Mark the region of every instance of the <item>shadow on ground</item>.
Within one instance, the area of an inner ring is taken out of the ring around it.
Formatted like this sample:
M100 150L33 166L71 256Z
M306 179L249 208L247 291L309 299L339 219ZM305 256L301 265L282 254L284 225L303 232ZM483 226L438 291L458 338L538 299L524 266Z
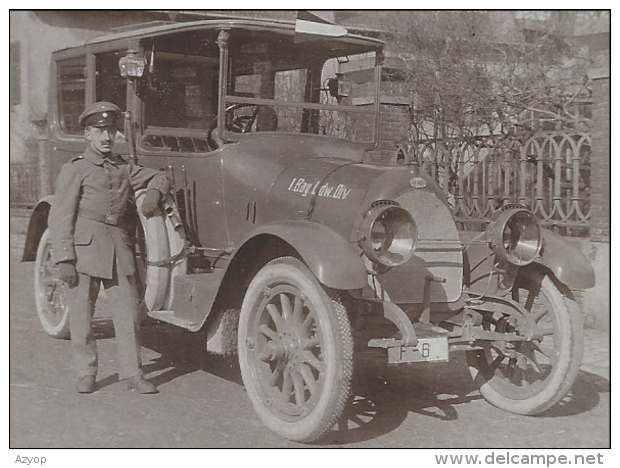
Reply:
M427 417L447 421L459 419L459 406L483 399L469 376L464 356L456 355L450 363L389 366L379 357L370 360L367 356L356 358L351 395L340 420L316 445L345 445L371 440L390 433L399 427L411 412ZM154 321L148 320L142 328L142 345L161 355L143 366L144 373L155 375L149 379L158 386L199 370L207 372L240 385L242 381L236 356L219 356L206 353L204 333L194 333ZM593 373L581 371L571 391L554 408L534 418L554 418L571 416L587 412L599 404L601 393L609 393L610 381ZM114 333L111 319L99 319L94 322L97 339L113 338ZM101 387L118 381L114 374L100 382Z

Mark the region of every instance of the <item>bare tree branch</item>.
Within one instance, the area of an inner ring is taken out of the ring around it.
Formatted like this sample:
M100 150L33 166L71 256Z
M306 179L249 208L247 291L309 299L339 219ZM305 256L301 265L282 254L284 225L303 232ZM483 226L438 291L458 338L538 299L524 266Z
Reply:
M584 81L586 61L576 59L578 53L561 31L576 18L571 12L547 15L546 23L537 24L537 28L519 27L515 12L447 11L425 11L421 12L393 12L382 18L384 28L392 32L388 42L391 48L388 53L401 58L401 72L413 98L411 117L412 133L421 137L444 137L448 134L469 135L486 129L507 131L514 125L525 128L532 127L538 118L558 126L570 126L587 119L576 114L574 106L579 99L589 97L588 86Z

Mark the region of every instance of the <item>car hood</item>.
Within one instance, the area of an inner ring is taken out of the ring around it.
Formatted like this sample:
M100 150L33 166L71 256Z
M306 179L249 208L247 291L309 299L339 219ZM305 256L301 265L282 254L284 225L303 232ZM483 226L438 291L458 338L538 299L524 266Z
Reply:
M241 203L257 203L257 223L268 222L285 219L308 219L328 225L349 239L352 227L363 206L367 206L375 200L394 199L404 191L412 189L410 182L413 177L423 178L426 182L425 190L433 192L443 201L442 193L427 176L419 174L416 167L396 167L370 163L371 155L361 145L343 140L311 135L291 135L265 134L252 136L234 144L226 145L222 154L225 178L226 196L229 202L236 199Z
M254 135L237 143L228 145L223 149L222 158L225 176L228 180L226 186L244 191L251 190L253 199L260 205L261 223L281 219L312 219L312 207L326 202L334 208L360 203L367 193L369 184L379 175L386 171L389 167L363 163L371 157L360 145L342 140L306 135ZM227 192L228 198L243 197L243 194Z
M233 236L251 225L256 226L283 220L307 220L328 226L350 242L358 242L360 234L357 228L368 208L376 201L394 200L411 213L418 227L418 247L414 256L404 265L382 275L382 284L394 299L400 302L422 302L425 275L429 273L446 279L446 283L433 288L431 299L440 302L450 302L459 298L462 287L462 252L459 235L441 189L414 165L395 167L362 162L369 155L361 148L351 143L313 136L297 136L289 138L278 136L256 136L234 145L229 154L223 156L227 211L229 215L229 229ZM403 288L402 278L406 278L408 287Z

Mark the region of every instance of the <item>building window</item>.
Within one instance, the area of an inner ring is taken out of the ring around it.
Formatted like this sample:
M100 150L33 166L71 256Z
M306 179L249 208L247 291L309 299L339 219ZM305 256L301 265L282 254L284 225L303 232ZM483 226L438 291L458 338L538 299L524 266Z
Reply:
M79 122L79 116L83 110L85 105L85 88L86 78L85 74L86 64L86 57L81 57L58 61L57 66L58 100L59 123L61 128L66 134L79 135L83 134L83 130Z
M21 80L20 47L20 42L10 43L10 105L12 106L19 105L21 101Z

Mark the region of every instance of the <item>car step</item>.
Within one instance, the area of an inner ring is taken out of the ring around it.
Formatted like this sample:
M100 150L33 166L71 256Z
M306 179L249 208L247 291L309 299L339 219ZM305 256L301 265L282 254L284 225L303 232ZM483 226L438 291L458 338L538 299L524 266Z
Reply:
M188 329L192 329L199 325L195 322L175 316L175 310L160 310L158 311L150 311L148 314L150 318L161 321L183 328Z

